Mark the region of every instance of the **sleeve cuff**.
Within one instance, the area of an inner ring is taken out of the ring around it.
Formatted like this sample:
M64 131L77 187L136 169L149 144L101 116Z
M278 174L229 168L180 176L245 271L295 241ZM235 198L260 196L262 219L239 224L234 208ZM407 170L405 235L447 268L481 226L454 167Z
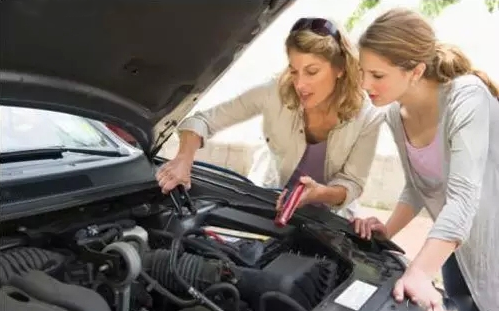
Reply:
M429 237L440 239L448 241L454 241L460 244L467 240L469 236L473 222L472 219L468 219L464 216L458 217L454 214L449 214L449 207L455 207L453 206L445 206L444 208L436 220L432 228L429 233Z
M206 122L200 118L196 116L192 116L183 120L178 126L177 128L177 132L179 133L184 130L191 131L195 133L202 138L201 147L201 148L204 147L205 141L211 137L208 126Z
M345 188L346 188L346 196L344 201L339 205L331 205L331 208L336 209L342 209L348 206L355 200L359 197L362 192L362 191L361 187L352 181L349 180L336 178L332 180L332 181L328 183L328 186L341 186Z
M398 202L407 204L407 205L411 206L414 211L415 215L419 214L423 207L423 202L414 196L418 195L414 193L414 189L406 185L403 190L399 197Z

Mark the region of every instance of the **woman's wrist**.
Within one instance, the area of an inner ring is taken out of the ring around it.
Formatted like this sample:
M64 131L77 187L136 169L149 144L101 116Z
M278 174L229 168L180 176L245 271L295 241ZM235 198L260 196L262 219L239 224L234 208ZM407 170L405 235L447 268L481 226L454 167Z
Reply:
M397 232L396 228L394 228L393 223L392 221L391 223L389 219L385 224L386 232L386 238L389 240L391 240Z
M436 275L450 255L454 252L457 246L457 243L453 241L449 241L433 238L428 238L418 254L411 264L411 268L412 267L423 272L431 278Z
M329 204L334 206L335 205L340 205L345 201L347 192L346 188L342 186L329 186L321 184L319 184L318 187L317 191L318 195L318 199L323 203Z
M194 154L190 152L178 152L176 156L177 159L180 159L184 161L189 161L187 162L193 163L195 158L195 152Z

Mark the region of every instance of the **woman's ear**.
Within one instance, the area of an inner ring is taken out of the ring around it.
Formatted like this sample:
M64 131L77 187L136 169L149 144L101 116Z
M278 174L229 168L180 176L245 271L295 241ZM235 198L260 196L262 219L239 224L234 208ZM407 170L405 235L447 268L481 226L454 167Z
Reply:
M422 63L419 63L413 70L413 75L412 80L415 82L419 81L424 74L427 67L426 64Z

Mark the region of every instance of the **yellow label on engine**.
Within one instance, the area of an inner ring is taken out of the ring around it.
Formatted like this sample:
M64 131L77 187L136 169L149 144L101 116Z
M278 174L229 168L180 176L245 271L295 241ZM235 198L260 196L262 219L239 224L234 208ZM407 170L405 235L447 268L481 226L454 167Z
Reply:
M209 226L202 228L218 234L248 239L253 239L257 240L266 241L271 238L268 236L262 235L254 233L241 231L219 227Z

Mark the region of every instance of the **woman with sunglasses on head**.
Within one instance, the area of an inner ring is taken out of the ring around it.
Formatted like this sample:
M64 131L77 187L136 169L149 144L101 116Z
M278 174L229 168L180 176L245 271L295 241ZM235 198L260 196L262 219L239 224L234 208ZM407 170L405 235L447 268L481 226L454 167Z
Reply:
M375 218L354 219L355 230L363 237L370 238L374 234L390 238L403 228L425 207L435 222L424 245L394 288L394 297L401 302L404 295L431 310L441 310L441 298L432 286L431 279L442 267L445 290L461 311L479 310L484 311L499 310L499 114L498 89L484 72L473 69L469 60L459 49L438 42L430 25L417 13L404 9L392 9L376 19L360 37L360 63L363 75L363 86L369 93L376 107L391 104L387 112L387 121L395 139L406 178L406 183L397 206L385 225Z
M204 142L218 131L258 115L263 115L263 133L266 138L265 152L254 162L249 178L262 186L272 188L292 188L299 181L306 185L298 205L313 204L325 205L345 217L354 214L355 201L361 194L373 159L380 125L384 117L371 103L361 88L358 61L349 41L329 20L318 18L302 18L294 24L285 42L289 65L279 78L250 89L232 100L187 118L179 125L180 145L176 157L161 167L157 174L157 181L165 194L180 183L190 187L190 174L195 152ZM282 202L280 198L276 204L279 209Z

